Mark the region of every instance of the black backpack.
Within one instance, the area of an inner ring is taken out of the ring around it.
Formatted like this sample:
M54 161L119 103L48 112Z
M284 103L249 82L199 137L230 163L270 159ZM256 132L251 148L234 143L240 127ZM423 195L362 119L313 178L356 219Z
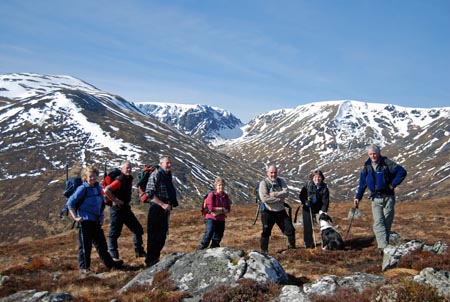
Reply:
M201 208L201 214L204 216L211 213L210 209L209 209L205 206L206 204L206 199L210 193L213 193L214 191L213 189L209 189L205 195L203 196L203 200ZM213 201L214 203L215 199L215 194L212 195Z

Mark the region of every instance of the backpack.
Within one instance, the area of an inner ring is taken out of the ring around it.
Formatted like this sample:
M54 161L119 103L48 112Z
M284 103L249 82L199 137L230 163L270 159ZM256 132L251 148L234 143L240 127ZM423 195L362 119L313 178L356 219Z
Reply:
M106 174L106 168L105 171L105 175L103 180L101 183L102 188L104 189L114 181L117 177L121 175L121 171L119 168L115 168L110 171L110 172ZM112 201L108 198L107 198L105 194L105 198L104 201L106 205L111 206L112 206Z
M65 189L63 193L62 194L66 197L66 201L68 199L83 182L81 178L79 177L73 177L71 178L67 178L65 184ZM67 205L65 205L63 209L60 212L60 216L59 214L60 219L63 219L65 215L67 218L69 211Z
M135 186L138 188L139 194L139 200L143 203L149 203L149 198L145 192L148 181L151 174L159 166L155 165L144 165L143 169L138 174L137 178L135 182Z
M66 201L69 197L73 195L77 188L83 184L81 177L73 177L69 178L68 175L68 165L67 163L65 167L66 169L66 176L65 189L62 194L66 197ZM69 208L68 207L66 202L59 215L60 219L64 219L64 216L68 216L69 212ZM82 202L83 202L87 194L87 190L85 190L85 194L84 198ZM75 225L75 220L72 225L72 229L73 229ZM79 206L81 206L81 202Z
M211 212L206 206L206 199L210 193L213 193L214 191L213 189L209 189L205 195L204 195L202 204L201 209L201 214L204 216L206 216L206 214L210 214ZM212 195L213 201L214 203L215 201L215 196L214 194Z

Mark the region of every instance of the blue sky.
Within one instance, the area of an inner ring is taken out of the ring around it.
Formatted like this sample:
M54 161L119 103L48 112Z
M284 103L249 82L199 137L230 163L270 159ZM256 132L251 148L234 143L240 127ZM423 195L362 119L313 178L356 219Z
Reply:
M0 74L22 72L75 76L107 92L119 95L132 102L151 101L205 104L227 109L245 122L259 114L276 109L291 108L311 102L348 99L377 103L386 103L409 107L439 107L450 106L450 0L427 0L358 1L330 0L326 1L242 0L125 1L1 0L0 5Z

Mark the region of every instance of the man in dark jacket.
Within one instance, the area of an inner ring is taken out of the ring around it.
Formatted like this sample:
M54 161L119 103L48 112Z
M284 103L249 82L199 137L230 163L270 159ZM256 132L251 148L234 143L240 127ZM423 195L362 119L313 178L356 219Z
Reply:
M392 161L386 157L381 156L381 152L379 147L375 145L368 146L368 154L369 158L365 163L363 169L360 174L359 184L354 202L355 207L357 208L367 187L371 191L370 199L372 200L373 228L377 242L378 248L378 252L381 254L383 250L389 243L390 232L394 217L395 199L394 189L404 180L407 174L406 170L401 166Z
M112 201L112 205L110 209L110 230L108 238L108 242L109 252L114 259L119 259L118 242L124 223L133 234L133 240L136 257L145 257L146 255L143 246L143 228L132 211L130 204L131 199L133 178L131 174L132 170L131 162L127 161L123 161L121 168L121 174L109 185L104 190L105 196Z
M159 261L160 254L165 244L169 228L170 213L173 208L178 206L176 190L173 184L171 171L172 161L171 157L165 156L160 159L159 165L150 176L146 188L145 193L149 198L150 202L147 223L147 249L146 266L149 267L153 265Z

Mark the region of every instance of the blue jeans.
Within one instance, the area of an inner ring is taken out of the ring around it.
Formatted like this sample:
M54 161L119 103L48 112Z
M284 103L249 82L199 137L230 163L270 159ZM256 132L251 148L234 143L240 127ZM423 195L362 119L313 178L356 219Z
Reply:
M220 247L220 243L223 237L224 232L225 228L225 221L219 221L208 218L209 219L205 219L206 230L200 245L198 249L202 250L208 248L209 245L211 248ZM211 241L211 246L210 244Z
M376 197L372 199L373 228L377 242L378 248L385 248L389 243L389 238L392 225L394 219L395 207L395 196L387 196L379 198Z

